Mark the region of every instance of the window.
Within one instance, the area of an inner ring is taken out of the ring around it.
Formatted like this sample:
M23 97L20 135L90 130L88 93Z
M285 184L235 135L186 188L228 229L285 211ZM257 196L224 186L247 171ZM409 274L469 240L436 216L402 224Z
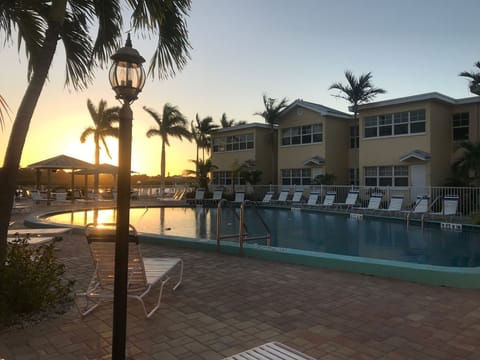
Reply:
M323 140L323 131L322 124L314 124L310 125L306 125L297 127L287 128L282 130L282 145L295 145L302 144L321 143Z
M214 171L212 175L212 183L216 185L230 185L232 182L232 173L229 171Z
M373 116L364 117L364 138L394 136L420 133L424 133L426 129L426 113L424 109L419 110L409 111L389 114L385 114Z
M416 111L411 111L410 114L410 133L421 133L425 132L425 110L418 110Z
M237 135L233 136L219 137L215 137L213 140L213 152L237 151L241 150L254 149L254 137L252 132L247 134Z
M466 112L465 113L461 113L453 114L452 125L453 140L456 141L467 141L469 138L469 114L470 113Z
M350 126L350 148L358 148L359 146L359 133L358 131L359 127L357 126Z
M364 178L365 186L377 187L378 186L394 186L399 187L404 186L408 186L408 166L381 166L377 167L364 167Z
M310 168L299 168L295 169L282 169L281 172L282 181L282 185L310 185L312 176Z

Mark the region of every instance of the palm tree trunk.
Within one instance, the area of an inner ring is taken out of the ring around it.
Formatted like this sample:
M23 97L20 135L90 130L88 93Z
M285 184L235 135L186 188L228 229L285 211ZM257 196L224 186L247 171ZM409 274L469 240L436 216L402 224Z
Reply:
M354 181L354 186L360 185L359 184L359 178L358 180L359 172L358 168L359 164L359 135L360 131L359 127L358 110L358 104L354 104L353 109L354 107L354 137L355 135L354 142L354 175L353 177ZM358 137L358 145L357 142L357 135Z
M161 158L161 197L164 197L165 189L165 179L166 161L166 156L165 151L166 153L165 144L165 139L162 138Z
M276 185L277 181L277 175L275 172L275 162L276 164L275 157L276 145L274 128L272 123L271 128L271 136L272 142L271 140L272 146L272 184L275 185Z
M50 22L46 34L43 46L40 51L39 61L35 65L33 74L17 112L13 125L5 155L3 168L0 173L0 211L0 267L3 266L6 253L8 225L11 214L16 187L18 171L23 150L26 138L32 117L49 71L56 49L60 28L59 24Z
M99 136L96 132L94 135L95 149L94 160L96 168L97 166L97 170L94 174L94 194L98 194L99 186L99 176L98 169L100 161L100 153ZM86 195L88 196L88 192Z

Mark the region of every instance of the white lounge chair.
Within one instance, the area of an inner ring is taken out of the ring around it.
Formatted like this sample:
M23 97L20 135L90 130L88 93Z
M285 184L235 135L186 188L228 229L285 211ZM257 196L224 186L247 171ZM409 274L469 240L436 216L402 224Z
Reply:
M40 192L38 191L32 191L30 194L30 195L32 199L36 204L45 203L50 201L53 199L48 199L42 196Z
M270 192L265 193L264 198L263 196L262 203L263 205L268 204L270 204L271 203L274 192L272 191L268 191Z
M383 194L377 193L373 193L375 194L371 194L370 197L367 207L355 207L354 209L364 210L367 211L375 211L379 209L381 204L381 201L383 197Z
M15 199L14 200L12 209L12 213L29 213L31 210L31 206L27 204L23 204L17 203Z
M325 207L329 207L333 206L336 196L336 192L332 191L331 192L327 192L325 196L321 205L317 205L320 206Z
M419 214L423 214L427 212L428 212L429 207L429 203L430 197L427 195L419 195L421 196L417 196L417 198L413 208L410 213Z
M306 205L309 206L316 206L317 204L318 199L320 194L318 191L311 191L309 194L309 196Z
M288 201L287 200L289 194L289 190L287 189L282 189L277 199L272 200L272 203L279 204L284 204Z
M16 229L8 230L7 237L17 237L26 236L33 239L37 237L54 236L58 237L68 235L70 238L72 233L72 228L26 228L22 229Z
M297 205L301 203L303 195L303 190L295 190L295 191L292 198L290 202L293 205Z
M216 188L214 191L212 198L213 201L217 202L221 200L223 195L223 188Z
M292 360L316 360L314 358L302 353L299 351L281 343L277 342L270 342L251 349L228 357L223 360Z
M450 195L448 196L444 196L443 199L442 210L439 212L435 212L429 213L430 215L437 216L453 216L457 215L458 206L459 200L459 196L453 195L454 196Z
M195 197L193 201L193 204L203 204L205 196L205 188L197 188L195 193Z
M54 241L55 237L49 236L38 236L32 237L27 236L23 237L7 237L7 241L8 243L12 243L21 239L26 239L27 243L30 245L42 245L47 244Z
M212 205L216 205L222 199L223 193L223 189L221 186L220 188L216 188L213 193L212 198L205 199L204 202Z
M359 191L357 190L350 190L345 201L345 203L334 203L333 205L337 207L344 207L349 208L355 205L357 201L359 195Z
M390 199L390 202L388 208L384 209L378 209L379 211L388 213L399 212L401 211L403 203L404 197L403 195L392 195Z
M235 194L234 203L238 203L239 204L244 202L245 200L245 192L243 191L236 191Z
M179 268L178 282L173 286L173 290L177 289L183 278L183 261L179 258L150 258L142 256L138 242L136 231L130 224L128 271L128 291L127 296L137 300L141 303L144 313L147 318L151 317L160 306L161 299L164 286L169 281L171 272L175 268ZM90 313L102 303L113 299L115 258L115 224L106 224L99 226L90 224L84 229L94 262L95 270L86 292L75 294L75 303L80 313L84 316ZM152 309L147 310L143 299L155 285L159 285L158 299ZM84 299L87 304L80 304L80 299Z

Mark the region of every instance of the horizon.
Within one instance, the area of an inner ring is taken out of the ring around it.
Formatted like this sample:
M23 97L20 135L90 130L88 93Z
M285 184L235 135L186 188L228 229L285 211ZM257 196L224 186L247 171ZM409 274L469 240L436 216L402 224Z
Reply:
M194 2L187 22L192 46L191 57L184 70L171 80L148 79L139 98L132 106L134 116L133 129L132 170L153 177L160 173L160 137L146 139L145 132L156 123L142 108L146 106L161 112L166 101L178 107L188 120L194 120L196 112L202 118L211 115L217 125L223 112L231 120L263 123L263 118L252 114L263 110L262 93L277 99L286 97L290 102L300 98L348 113L348 101L336 98L328 88L334 82L345 82L344 71L350 69L356 76L372 71L372 84L388 91L373 101L378 101L433 92L438 92L453 98L471 97L466 79L457 75L462 71L470 71L480 59L480 52L472 44L476 43L476 15L480 9L480 3L472 0L452 1L425 0L420 3L410 0L399 3L367 0L360 9L354 0L346 0L335 2L308 0L297 2L267 0L259 2L251 0L242 2L214 0L207 2ZM102 98L111 106L117 105L107 77L107 69L98 70L93 84L84 92L65 91L63 50L60 46L33 117L21 161L21 167L62 154L93 162L93 141L90 137L84 145L79 142L81 131L92 124L86 105L87 98L97 105ZM0 153L3 157L16 111L26 88L26 59L23 52L18 53L13 43L0 49L5 65L1 71L4 86L0 91L12 110L11 119L5 118L5 127L0 133ZM166 147L167 165L166 175L181 175L183 170L194 168L190 160L195 158L195 144L170 138L170 147ZM148 61L151 55L151 41L132 35L133 45ZM109 138L110 160L102 150L100 163L116 164L117 141ZM459 7L463 9L461 21L451 15L458 13Z

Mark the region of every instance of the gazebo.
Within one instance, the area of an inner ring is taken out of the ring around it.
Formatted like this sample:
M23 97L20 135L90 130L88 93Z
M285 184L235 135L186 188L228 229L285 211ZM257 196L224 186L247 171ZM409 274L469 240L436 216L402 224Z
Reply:
M95 169L94 165L88 162L68 156L64 155L61 155L51 158L32 164L28 165L27 168L36 169L39 175L41 170L47 170L47 182L48 186L47 195L47 199L50 199L50 176L52 170L71 170L71 187L73 192L74 186L74 178L76 170L88 170ZM72 201L74 200L73 193L72 195Z
M116 177L118 173L118 167L114 165L103 163L98 166L98 167L94 165L93 168L89 169L85 169L77 170L74 175L85 175L85 187L87 187L87 179L88 175L103 174L111 174L113 177L113 183L116 184Z

